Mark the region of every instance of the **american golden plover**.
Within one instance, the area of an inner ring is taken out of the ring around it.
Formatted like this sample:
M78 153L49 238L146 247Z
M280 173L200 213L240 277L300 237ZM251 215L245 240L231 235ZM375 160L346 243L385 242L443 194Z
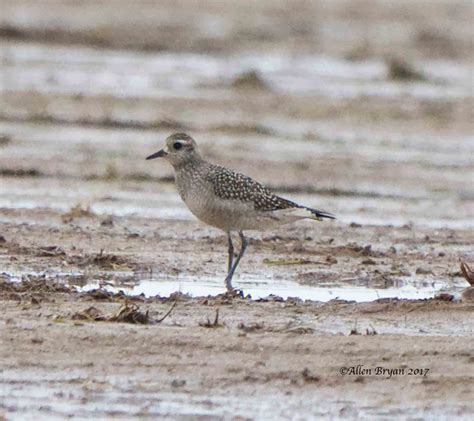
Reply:
M280 197L274 194L267 188L249 177L208 162L202 158L197 148L197 144L189 135L182 133L177 133L170 136L166 139L164 148L146 158L147 160L162 157L168 161L174 168L176 186L181 197L190 210L197 218L210 225L226 231L228 239L228 268L225 284L228 291L232 291L232 277L247 247L247 241L243 233L244 230L263 230L306 218L317 220L324 218L335 219L330 213L310 208ZM231 235L234 231L239 233L241 241L241 248L234 261L234 250Z

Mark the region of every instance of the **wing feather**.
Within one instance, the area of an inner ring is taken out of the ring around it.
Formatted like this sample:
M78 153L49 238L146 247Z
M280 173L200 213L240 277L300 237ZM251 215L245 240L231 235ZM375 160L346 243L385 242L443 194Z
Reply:
M331 214L302 206L274 194L266 187L247 176L213 164L208 173L207 178L212 184L215 193L219 198L231 200L238 200L244 202L252 202L255 211L266 212L294 208L305 208L318 218L334 218Z

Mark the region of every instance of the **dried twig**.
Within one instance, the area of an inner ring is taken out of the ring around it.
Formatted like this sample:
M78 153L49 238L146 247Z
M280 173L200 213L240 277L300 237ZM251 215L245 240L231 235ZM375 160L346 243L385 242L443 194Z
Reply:
M472 286L474 286L474 271L471 270L469 266L465 262L461 261L460 264L460 268L463 275L467 282Z
M125 322L139 324L148 324L152 322L149 317L148 310L144 313L140 311L139 306L133 303L129 303L126 299L124 306L122 306L116 314L108 319L108 321L121 322Z
M167 310L166 314L159 319L158 318L157 323L160 323L166 319L171 313L177 304L177 301L174 301L172 305L168 311Z
M217 307L216 311L215 318L213 322L210 321L208 317L206 322L200 322L199 325L203 327L210 328L216 328L221 326L219 323L218 318L219 320L219 310Z

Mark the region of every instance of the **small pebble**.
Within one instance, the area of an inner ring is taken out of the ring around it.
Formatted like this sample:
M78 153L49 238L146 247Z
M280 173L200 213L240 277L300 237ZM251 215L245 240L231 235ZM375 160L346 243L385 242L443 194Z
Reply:
M432 275L433 273L431 269L422 267L418 267L416 270L416 274L430 274Z
M107 216L106 218L102 220L100 224L101 226L112 227L114 224L112 216Z
M185 385L186 383L186 381L184 380L175 379L171 382L171 386L175 388L181 387Z

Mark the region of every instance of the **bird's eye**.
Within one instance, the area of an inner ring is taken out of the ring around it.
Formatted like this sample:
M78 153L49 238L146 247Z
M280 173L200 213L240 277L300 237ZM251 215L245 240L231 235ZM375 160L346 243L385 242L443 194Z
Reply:
M181 145L183 144L179 142L175 142L173 145L173 147L176 151L177 150L181 149L183 145Z

